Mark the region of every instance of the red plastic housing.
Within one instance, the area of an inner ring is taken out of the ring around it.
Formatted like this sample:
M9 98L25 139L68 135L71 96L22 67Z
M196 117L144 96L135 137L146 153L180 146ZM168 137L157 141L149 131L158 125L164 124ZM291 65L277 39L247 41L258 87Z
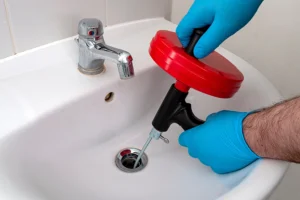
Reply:
M243 74L230 62L225 58L216 52L211 53L211 54L203 59L199 60L194 57L187 54L181 44L175 32L161 30L156 33L150 44L149 53L152 58L157 64L159 66L177 80L176 88L186 93L191 88L210 95L221 98L230 98L238 91L244 79Z

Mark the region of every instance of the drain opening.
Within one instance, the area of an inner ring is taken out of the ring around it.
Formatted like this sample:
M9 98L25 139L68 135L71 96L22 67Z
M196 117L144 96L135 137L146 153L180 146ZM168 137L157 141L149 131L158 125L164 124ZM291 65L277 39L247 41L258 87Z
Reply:
M138 157L138 155L133 153L134 154L129 154L124 156L121 161L123 166L129 169L133 169L134 167L134 165ZM137 163L137 168L142 164L142 160L139 160L138 165Z
M134 168L134 165L141 151L141 150L134 148L128 148L121 150L117 155L115 161L117 167L122 171L129 173L136 172L140 171L145 168L148 162L148 158L146 154L144 153L139 162L136 168Z

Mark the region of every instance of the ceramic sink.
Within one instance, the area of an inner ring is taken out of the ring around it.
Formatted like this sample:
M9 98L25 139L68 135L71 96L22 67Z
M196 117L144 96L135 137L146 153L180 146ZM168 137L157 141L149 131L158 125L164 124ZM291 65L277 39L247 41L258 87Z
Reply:
M115 157L121 149L132 147L141 149L148 136L153 118L174 79L158 67L148 54L148 48L152 38L159 29L174 30L177 26L161 18L156 18L122 24L106 28L104 34L107 43L130 52L134 59L135 77L127 80L120 80L116 65L108 61L105 63L106 69L104 73L92 76L82 74L77 70L78 48L73 37L43 46L0 61L0 200L99 200L103 199L118 200L188 199L193 200L234 199L266 199L280 182L288 166L286 162L262 159L239 171L223 175L218 175L195 159L189 157L187 150L178 144L178 136L184 131L175 123L163 136L169 139L170 143L166 144L160 140L153 140L146 152L149 164L142 170L135 173L126 173L116 168ZM192 90L187 99L198 118L204 119L211 113L226 109L244 111L260 108L281 100L281 96L268 80L248 63L221 47L216 50L238 67L245 77L242 87L236 95L229 99L220 99Z

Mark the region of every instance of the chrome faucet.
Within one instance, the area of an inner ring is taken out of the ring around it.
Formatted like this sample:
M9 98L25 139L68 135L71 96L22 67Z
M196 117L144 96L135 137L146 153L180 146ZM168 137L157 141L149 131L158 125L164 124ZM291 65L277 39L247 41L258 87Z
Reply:
M130 78L134 76L134 69L132 61L133 61L132 57L129 52L107 45L104 40L103 33L104 35L103 25L101 21L97 19L82 19L78 25L78 34L79 36L76 40L78 44L79 48L79 57L78 68L80 72L84 74L93 75L101 73L104 69L104 61L109 60L117 64L118 69L119 73L121 79L126 79Z

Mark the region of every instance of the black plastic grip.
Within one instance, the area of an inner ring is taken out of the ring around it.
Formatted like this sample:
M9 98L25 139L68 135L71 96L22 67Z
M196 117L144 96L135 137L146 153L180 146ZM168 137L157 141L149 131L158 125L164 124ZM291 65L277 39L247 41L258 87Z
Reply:
M189 93L185 93L178 90L173 84L169 90L158 111L152 122L153 127L157 130L163 132L167 131L172 123L176 123L181 126L184 130L187 130L204 123L204 121L197 118L193 113L191 108L191 104L187 103L186 103L185 99Z
M190 55L194 57L195 57L194 54L194 48L198 41L207 30L208 30L209 26L205 26L205 27L194 29L194 31L193 32L189 43L185 49L185 52Z

